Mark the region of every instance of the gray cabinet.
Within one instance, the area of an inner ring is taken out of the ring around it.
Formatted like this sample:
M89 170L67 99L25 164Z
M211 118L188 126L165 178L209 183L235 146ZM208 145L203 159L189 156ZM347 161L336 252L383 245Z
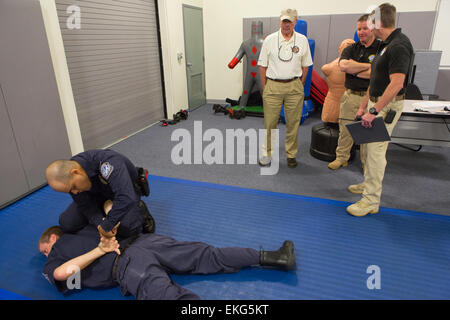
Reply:
M45 184L45 168L54 159L69 158L71 154L52 63L39 2L38 0L1 0L0 5L0 133L1 166L0 174L0 207Z

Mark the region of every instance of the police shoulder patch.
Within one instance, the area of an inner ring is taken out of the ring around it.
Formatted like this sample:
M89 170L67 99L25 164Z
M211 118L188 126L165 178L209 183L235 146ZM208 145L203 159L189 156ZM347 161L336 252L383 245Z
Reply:
M101 175L103 179L108 180L110 176L114 169L114 168L109 162L105 162L101 164L100 169Z

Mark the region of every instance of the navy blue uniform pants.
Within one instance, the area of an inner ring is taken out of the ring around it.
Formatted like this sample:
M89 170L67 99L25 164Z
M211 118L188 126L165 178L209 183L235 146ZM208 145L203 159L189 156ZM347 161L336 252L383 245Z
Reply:
M88 217L78 209L76 202L72 202L66 210L59 216L59 224L65 233L74 233L80 230L90 224L94 224L92 217ZM118 236L121 238L127 238L131 236L136 235L142 232L144 218L142 213L142 209L138 207L137 203L130 211L126 213L120 221L120 225L118 229ZM105 217L103 213L103 203L98 203L98 215ZM100 223L102 218L98 219ZM97 228L97 224L93 226Z
M229 273L236 272L243 267L259 264L259 253L256 249L235 247L225 248L216 248L201 242L181 242L168 237L155 234L145 234L129 247L120 257L117 268L117 281L119 282L122 294L126 295L130 294L141 300L165 300L188 299L200 299L197 295L175 283L170 279L169 274L196 274Z

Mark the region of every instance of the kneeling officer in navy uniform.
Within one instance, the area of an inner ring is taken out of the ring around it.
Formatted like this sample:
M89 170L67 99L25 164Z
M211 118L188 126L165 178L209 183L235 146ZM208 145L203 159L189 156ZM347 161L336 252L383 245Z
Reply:
M73 203L60 215L59 224L64 232L73 233L90 224L96 227L103 236L108 237L116 236L112 229L120 222L120 226L117 231L117 238L125 238L142 233L152 233L155 229L155 222L145 204L141 199L142 195L148 196L149 192L148 182L143 168L136 168L128 158L112 150L90 150L77 154L69 160L58 160L51 163L46 170L46 179L51 188L59 192L69 193L73 199ZM104 203L111 203L112 200L114 204L109 212L105 214Z

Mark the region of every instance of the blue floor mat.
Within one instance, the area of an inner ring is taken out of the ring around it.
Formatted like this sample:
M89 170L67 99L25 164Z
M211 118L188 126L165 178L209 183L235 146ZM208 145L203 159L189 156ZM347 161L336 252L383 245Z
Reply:
M169 178L152 176L150 180L151 196L144 199L157 223L157 232L184 241L203 241L218 247L238 246L276 250L285 239L290 239L295 243L297 272L288 272L255 268L247 268L235 274L201 275L173 275L172 280L195 292L203 299L275 299L450 299L450 217L381 207L379 214L358 218L352 217L345 212L346 202L262 191ZM33 299L134 299L121 296L119 288L103 290L82 290L63 296L45 280L41 273L46 258L38 252L37 242L40 235L48 226L57 224L59 214L72 202L68 195L55 192L47 186L14 204L0 211L0 288ZM377 274L381 289L368 289L368 283ZM372 275L369 266L376 266L380 272Z

